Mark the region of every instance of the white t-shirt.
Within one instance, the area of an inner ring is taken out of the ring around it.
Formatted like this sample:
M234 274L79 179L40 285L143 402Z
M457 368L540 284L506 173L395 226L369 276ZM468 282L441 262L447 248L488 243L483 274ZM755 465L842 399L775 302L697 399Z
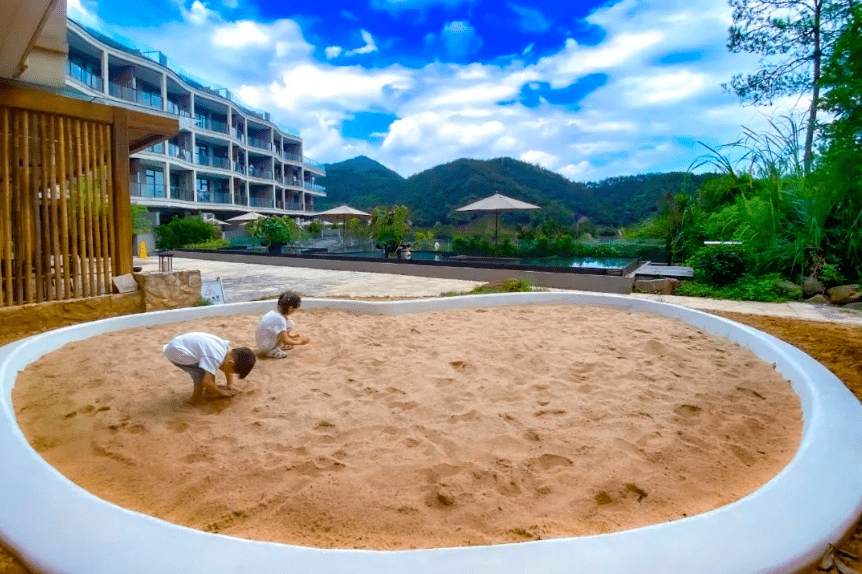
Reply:
M256 332L256 340L259 350L265 351L275 349L279 333L292 329L294 325L293 321L288 319L276 310L272 310L265 314L260 320Z
M206 372L215 375L226 357L230 345L228 341L207 333L197 332L191 332L177 336L163 347L163 354L172 362L183 365L197 365Z

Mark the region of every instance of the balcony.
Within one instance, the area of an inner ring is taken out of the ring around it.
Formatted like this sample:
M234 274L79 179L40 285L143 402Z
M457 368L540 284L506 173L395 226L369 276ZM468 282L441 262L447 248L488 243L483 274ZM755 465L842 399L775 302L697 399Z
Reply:
M109 92L111 96L153 108L161 109L162 105L162 99L160 95L144 91L137 90L111 82L109 85Z
M169 100L168 99L167 106L167 110L174 115L178 115L191 118L191 113L188 111L179 107L179 105Z
M70 59L67 62L67 76L68 76L77 81L84 84L97 91L102 91L103 87L103 81L101 77L94 74L78 63Z
M169 144L168 148L168 152L171 156L187 162L192 162L192 156L191 152L173 144Z
M285 205L285 209L289 210L298 211L303 211L303 204L300 202L287 202Z
M239 163L235 163L233 167L233 170L239 173L244 175L246 173L246 169L245 165Z
M132 197L155 198L165 198L165 190L163 186L156 186L132 181L130 184L130 193Z
M215 157L198 156L197 161L198 165L209 166L229 170L231 169L230 161L227 158Z
M248 171L249 176L255 177L263 179L273 179L273 172L270 170L253 166L249 166Z
M232 204L232 199L229 191L202 191L198 190L198 202L206 203L225 204Z
M245 137L244 131L239 129L238 127L234 126L235 127L231 127L231 134L232 136L240 141L244 141L244 137Z
M249 136L248 139L248 143L249 145L257 148L272 151L272 143L268 141L259 139Z
M190 202L194 202L195 198L195 194L193 189L188 187L181 186L177 186L171 185L171 199L173 199Z
M258 207L271 208L273 207L273 200L270 198L264 198L250 197L250 205L254 207Z
M165 154L165 149L164 144L162 141L161 143L155 144L144 149L144 151L151 153L160 154Z
M293 161L298 163L302 163L302 156L303 155L294 153L284 152L282 155L285 160Z
M219 133L228 134L229 132L227 124L225 123L203 117L199 117L195 119L195 126L211 131Z
M305 181L302 183L302 187L305 189L318 192L325 192L325 187Z

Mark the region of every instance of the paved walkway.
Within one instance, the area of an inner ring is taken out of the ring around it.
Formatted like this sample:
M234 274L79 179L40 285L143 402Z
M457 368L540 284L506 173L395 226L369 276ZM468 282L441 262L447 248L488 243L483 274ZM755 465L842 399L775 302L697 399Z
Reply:
M273 297L285 290L294 290L307 297L348 297L352 298L399 297L434 297L446 292L467 292L484 282L454 280L376 273L326 270L267 265L232 263L175 257L173 259L173 271L200 270L203 281L221 278L224 289L226 302L241 302ZM633 294L629 296L661 301L707 311L721 311L757 315L765 315L817 321L827 321L862 326L862 312L798 302L780 303L760 303L661 295ZM158 271L158 258L153 256L145 259L135 259L134 265L143 267L143 271Z

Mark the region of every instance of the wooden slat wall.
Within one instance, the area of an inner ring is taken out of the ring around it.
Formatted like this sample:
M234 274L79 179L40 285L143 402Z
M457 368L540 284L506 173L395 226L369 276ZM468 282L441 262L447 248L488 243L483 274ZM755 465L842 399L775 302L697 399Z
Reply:
M114 125L101 121L76 118L51 113L0 106L0 307L103 295L111 291L112 275L118 268L118 261L128 259L129 240L118 246L118 238L127 238L130 221L119 221L128 209L117 205L116 179Z

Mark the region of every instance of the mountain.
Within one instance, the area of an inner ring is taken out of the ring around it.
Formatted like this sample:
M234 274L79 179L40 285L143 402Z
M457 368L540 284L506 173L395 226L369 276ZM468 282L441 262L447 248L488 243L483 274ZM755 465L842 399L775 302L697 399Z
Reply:
M426 170L406 179L370 158L359 157L326 166L327 176L320 182L327 187L324 209L347 203L356 208L367 210L378 205L405 204L410 208L411 218L417 226L432 226L438 221L445 224L467 221L476 214L456 212L457 208L497 192L524 201L543 206L541 211L507 213L503 216L510 222L525 222L532 218L552 217L565 224L575 221L578 216L586 216L598 225L625 226L643 220L658 212L661 200L666 192L679 193L687 184L695 188L712 175L693 175L685 173L646 174L610 178L597 182L573 182L547 169L510 158L486 160L461 159Z
M326 187L327 197L318 203L327 209L347 203L353 208L368 210L378 205L389 204L400 201L406 181L403 177L379 163L365 156L359 156L345 161L326 165L326 178L319 178L317 182Z

